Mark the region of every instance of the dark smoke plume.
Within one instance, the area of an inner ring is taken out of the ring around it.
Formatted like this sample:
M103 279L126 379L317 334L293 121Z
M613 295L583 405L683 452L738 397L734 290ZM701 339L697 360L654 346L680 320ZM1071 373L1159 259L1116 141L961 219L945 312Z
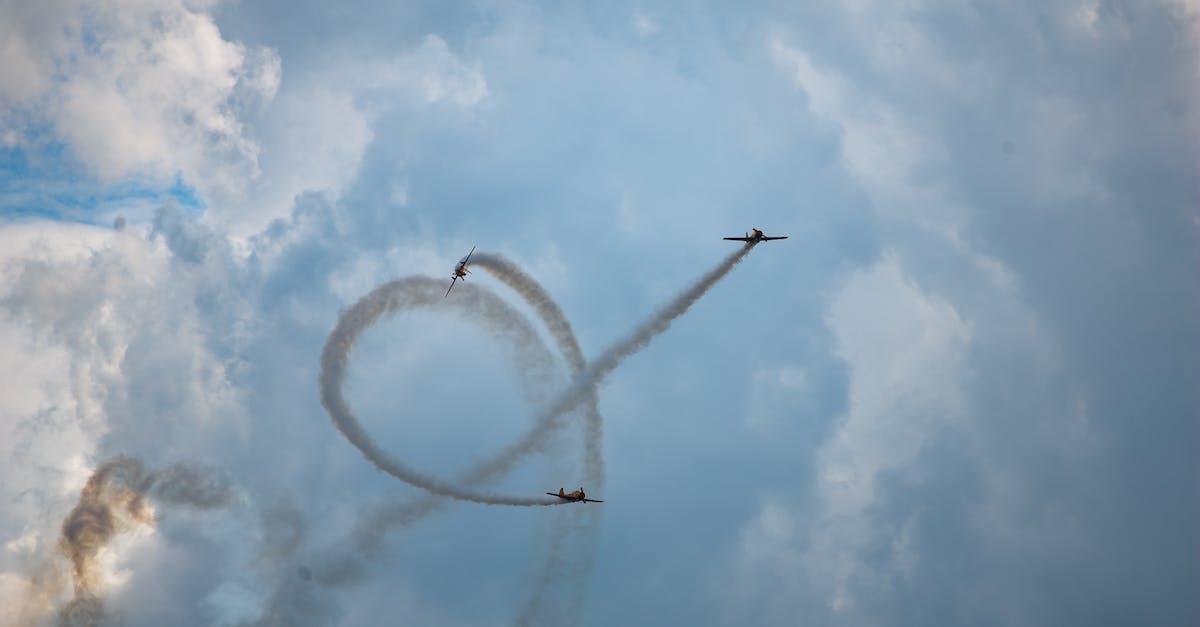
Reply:
M189 465L177 464L156 472L147 472L140 461L131 457L119 456L101 465L92 475L81 492L79 501L63 522L59 548L71 563L74 597L59 613L59 624L65 626L90 626L99 624L104 615L104 579L97 560L100 552L118 534L139 525L153 526L156 520L148 498L169 503L207 509L223 506L230 498L231 488L222 477L210 469Z

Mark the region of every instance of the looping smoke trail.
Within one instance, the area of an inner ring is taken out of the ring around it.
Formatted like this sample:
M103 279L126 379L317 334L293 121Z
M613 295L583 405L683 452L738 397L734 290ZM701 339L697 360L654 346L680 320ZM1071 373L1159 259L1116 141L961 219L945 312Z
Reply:
M98 563L98 555L116 534L139 524L152 526L155 522L153 512L146 500L148 495L170 503L189 505L203 510L222 506L229 500L231 489L227 481L210 469L178 463L157 472L147 472L141 461L127 456L119 456L99 466L81 492L79 501L63 522L59 548L71 562L75 596L59 613L59 624L66 626L87 626L99 624L104 615L103 605L104 579Z
M534 345L536 335L520 315L503 301L483 289L464 285L454 300L444 299L442 292L443 282L427 277L405 277L381 285L342 313L322 352L320 380L322 403L343 435L377 468L401 480L438 495L485 504L524 506L545 506L561 504L558 499L489 494L423 474L394 458L374 442L351 411L342 394L342 386L349 355L362 333L382 317L402 310L435 306L460 308L465 314L492 326L497 330L526 336L525 346ZM547 418L534 427L529 435L492 462L502 467L508 466L501 458L505 455L520 455L533 448L539 438L536 434L546 433Z
M322 550L297 556L267 600L263 614L254 626L326 624L329 617L299 608L312 608L317 590L310 585L301 585L290 574L327 590L359 582L366 571L365 561L378 551L386 534L396 528L412 524L444 506L448 498L432 492L412 500L391 500L370 509L361 516L347 537ZM528 397L552 380L550 371L556 364L541 340L520 315L485 290L459 285L451 299L442 298L444 282L438 282L438 293L392 303L386 308L390 314L417 307L431 309L448 308L487 328L504 331L497 339L508 340L506 347L513 353ZM565 317L541 287L529 276L508 280L536 311L544 327L551 330L563 358L572 364L582 364L582 353ZM526 436L492 459L477 464L460 477L458 483L465 485L480 484L511 468L513 462L546 442L555 424L543 420ZM581 549L577 543L570 559L590 558L590 545ZM273 562L287 556L295 547L290 543L269 557ZM274 532L279 519L291 519L276 512L266 524ZM539 306L531 294L540 294L544 303ZM546 567L557 568L559 560L549 560ZM360 325L369 326L368 316L357 320ZM362 301L384 301L383 294ZM409 287L417 278L401 279ZM400 286L392 285L391 292L403 292ZM541 599L545 595L535 590L534 599ZM345 319L354 314L348 310L341 317ZM377 320L386 314L376 311ZM577 569L586 570L586 563ZM525 358L522 352L532 353Z
M486 290L464 286L459 298L449 301L440 293L442 282L432 278L412 276L394 280L379 286L342 313L322 352L320 377L321 401L339 430L377 468L399 479L438 495L486 504L525 506L556 505L563 501L484 493L421 473L405 465L375 444L349 408L341 391L349 356L362 333L385 315L411 308L453 305L471 313L471 306L512 310ZM755 244L751 241L730 255L657 312L627 337L602 354L600 358L576 374L571 384L548 409L539 414L527 435L481 466L473 474L491 476L505 471L522 456L535 450L538 442L560 424L558 419L595 395L595 387L627 357L639 351L688 309L745 257ZM522 280L523 275L500 257L481 253L479 258L488 260L487 268L510 284L529 291L531 303L552 318L563 321L551 326L551 333L562 342L575 342L559 310L532 280ZM524 321L514 310L511 315L500 315L493 312L482 320L501 321L516 326ZM578 354L577 364L582 358L577 345L564 351L564 355Z
M596 386L627 357L642 349L738 264L755 247L752 241L736 251L678 295L588 366L571 326L560 308L538 283L503 256L477 252L471 264L484 268L515 291L536 311L571 369L572 382L535 420L534 426L525 436L465 474L456 484L418 473L395 460L375 445L348 407L341 390L350 353L363 332L385 315L409 308L454 305L468 312L487 304L479 319L516 324L516 312L510 317L497 315L500 305L489 292L465 286L448 302L441 289L444 282L416 276L398 279L378 287L342 313L323 350L320 379L322 403L341 432L376 467L411 484L426 489L431 495L417 501L388 503L365 516L356 527L348 544L363 555L374 551L386 530L408 524L430 513L440 505L440 496L491 504L526 505L558 504L544 500L486 494L467 487L506 473L522 457L533 451L553 430L562 425L560 417L584 405L584 473L589 486L603 487L602 420L597 405ZM554 578L588 571L593 557L589 547L573 547L574 562L563 557L569 530L562 529L551 540L550 553L533 595L517 619L519 624L544 624L546 589ZM326 561L314 576L307 568L305 572L328 586L355 578L361 567L352 559L326 555ZM596 527L600 510L588 510L580 527Z
M561 422L561 417L583 404L585 411L585 472L590 485L602 485L604 477L601 443L602 420L597 408L596 386L626 358L646 346L742 260L755 244L750 242L701 278L588 366L566 317L540 285L509 261L497 255L480 254L475 261L521 295L537 311L571 369L573 380L546 410L539 413L529 433L491 459L477 465L454 484L410 470L374 444L349 409L341 391L348 359L361 333L385 315L408 309L442 306L442 281L420 277L399 279L380 286L341 315L322 352L320 378L322 403L343 435L380 469L430 492L430 496L415 502L385 507L356 527L357 549L365 554L388 528L416 520L433 510L443 497L506 505L559 505L558 499L507 497L464 488L502 474L537 447ZM98 467L81 493L79 502L63 523L60 549L71 560L75 597L57 613L61 625L97 625L104 619L103 578L97 557L115 535L137 524L153 525L155 520L146 498L204 509L224 506L232 493L228 482L210 470L180 464L148 473L139 460L120 456ZM519 349L516 355L522 370L533 371L547 367L550 360L537 335L517 312L487 291L464 284L451 303L495 335L507 338ZM555 535L545 570L518 623L539 622L545 588L552 577L586 573L592 554L574 547L575 563L562 555L568 528ZM315 574L303 565L297 571L305 582L314 579L329 585L355 578L356 563L336 560ZM600 510L581 512L593 524ZM272 615L264 615L263 621L272 622Z
M756 243L751 241L733 253L670 301L630 334L602 353L600 357L576 375L563 393L535 419L538 424L556 425L557 418L577 407L587 399L594 399L595 391L599 384L627 358L646 347L654 337L668 328L673 321L684 313L746 256Z
M560 308L539 283L506 258L496 254L480 253L474 257L473 264L484 268L519 294L534 308L554 339L559 351L567 361L573 377L579 376L587 364L570 323ZM603 442L603 421L598 408L598 401L593 388L590 395L585 399L584 466L584 482L603 492L605 473L602 448Z

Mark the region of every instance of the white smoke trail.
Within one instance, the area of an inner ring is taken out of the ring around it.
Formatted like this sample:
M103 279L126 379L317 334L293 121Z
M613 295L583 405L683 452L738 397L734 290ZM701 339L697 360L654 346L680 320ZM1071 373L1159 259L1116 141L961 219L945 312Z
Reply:
M472 264L482 267L515 291L533 308L575 376L587 365L571 325L559 306L538 282L506 258L496 254L478 253L472 257ZM414 501L386 503L365 514L356 526L350 542L358 551L366 553L374 550L391 528L410 524L438 508L442 501L439 497L431 496ZM462 476L460 483L474 485L503 474L524 454L549 437L553 422L543 421L524 438L487 462L477 465ZM602 451L602 421L594 393L586 404L584 442L585 449L584 478L586 485L602 491L604 474ZM593 510L591 517L598 518L598 510Z
M390 502L361 518L348 544L361 556L373 553L387 530L412 523L438 508L446 497L491 504L524 505L547 505L546 499L530 499L482 493L469 487L508 472L518 460L536 449L562 423L561 417L584 404L584 471L588 485L603 488L602 421L597 405L596 387L629 356L646 347L655 336L664 331L752 251L756 243L747 243L689 286L626 337L601 354L590 366L586 363L571 326L556 303L536 281L501 256L479 252L471 263L481 266L517 292L537 312L572 371L572 383L536 419L531 431L490 459L478 464L455 484L421 475L397 462L372 443L347 406L341 392L346 362L360 333L384 315L405 308L435 306L444 301L441 282L421 277L398 279L376 289L342 314L322 353L320 378L322 402L342 433L377 467L432 494L412 502ZM546 565L527 604L518 617L519 624L543 624L550 612L546 605L547 590L557 580L587 573L592 562L591 543L567 546L569 537L592 537L599 521L599 509L586 511L569 529L557 529L552 537ZM314 578L326 585L335 585L356 577L362 567L347 554L329 553ZM477 306L476 300L494 299L489 293L465 287L456 296L464 306ZM577 603L565 605L573 613Z
M538 313L570 367L572 376L576 377L586 366L586 362L571 325L561 309L539 283L506 258L496 254L480 253L474 257L472 264L483 267L523 297ZM585 429L583 434L584 456L584 484L603 492L605 473L603 457L603 421L598 409L598 401L593 387L592 392L585 400Z
M426 277L406 277L381 285L342 313L322 352L320 382L322 403L343 435L377 468L413 485L443 496L487 504L526 506L554 505L562 502L551 499L488 494L417 472L394 458L374 443L350 410L341 390L349 355L361 333L385 315L402 309L432 306L447 300L439 294L442 282ZM547 410L540 413L528 434L471 474L490 476L506 471L522 456L534 450L547 432L559 426L559 418L594 396L594 388L627 357L646 347L654 337L665 330L746 256L755 244L751 242L732 254L686 289L628 336L607 351L575 377L572 383ZM464 286L460 298L454 302L512 310L488 292ZM490 315L481 319L518 326L524 322L515 311L510 315ZM503 267L498 262L493 268Z
M749 242L729 256L665 305L630 334L605 351L575 378L563 394L538 418L538 422L545 420L553 420L576 407L593 394L593 390L627 358L646 347L654 337L667 329L674 320L683 314L742 260L755 247L755 242Z
M342 387L349 355L361 334L385 315L408 309L438 306L455 306L498 333L518 334L525 340L515 344L527 347L537 345L536 334L516 311L487 291L463 285L453 301L443 298L444 282L426 277L406 277L381 285L342 313L322 352L320 377L321 401L343 435L376 467L394 477L438 495L485 504L524 506L547 506L562 503L557 499L489 494L418 472L393 457L374 442L351 411L342 394Z
M417 472L395 459L375 444L348 407L341 390L349 355L361 333L384 315L402 309L434 305L446 299L439 294L441 282L425 277L406 277L380 286L342 313L322 352L320 382L322 403L343 435L375 466L393 476L435 494L486 504L537 506L561 503L546 499L488 494ZM546 432L559 426L558 419L594 395L594 388L627 357L646 347L654 337L665 330L746 256L755 244L751 241L732 254L686 289L628 336L613 346L576 376L565 392L537 417L534 428L472 474L490 476L507 470L520 457L533 451ZM464 287L458 302L511 310L488 292ZM510 315L487 316L484 320L501 320L516 327L523 320L514 312ZM491 268L503 267L498 263Z
M597 388L604 378L619 366L625 358L645 348L654 337L667 329L674 320L683 314L742 260L757 243L750 242L733 253L674 298L630 334L607 350L585 370L576 374L575 380L558 402L545 415L554 416L586 401L589 405L587 416L596 415L595 427L589 417L587 435L588 439L600 437L602 424L595 406ZM548 606L549 590L556 582L590 571L593 555L592 546L583 546L575 540L592 536L600 514L598 510L589 510L575 524L557 529L549 540L550 548L546 566L534 587L534 591L517 619L517 625L573 624L578 621L577 605L582 599L582 587L576 587L573 601L566 604L566 609ZM599 444L585 443L586 456L599 455Z
M253 626L326 624L331 622L326 602L318 602L317 598L327 595L316 588L332 589L358 582L365 575L367 559L376 554L389 531L415 523L446 505L447 497L430 493L414 500L385 502L362 514L349 535L340 541L317 552L296 556L289 567L281 568L282 578L266 600L261 617ZM582 353L565 317L537 282L525 275L516 282L525 288L517 291L534 307L546 328L551 329L565 360L582 368ZM508 328L517 314L510 309L491 303L491 294L482 295L489 303L481 307L476 300L485 289L459 286L452 299L419 300L395 305L395 312L410 306L446 307L459 309L494 328ZM553 380L545 372L531 372L525 364L533 361L547 369L554 364L539 337L522 324L519 331L506 334L519 346L508 345L510 349L527 349L535 345L540 348L535 360L518 358L516 373L521 374L527 397L532 397L535 388ZM458 483L472 485L483 482L511 467L511 462L500 459L486 461L464 474ZM522 440L527 448L547 439L550 434L543 427ZM283 551L272 556L274 563L288 556L296 547L289 543ZM543 305L536 305L534 293L542 295ZM274 530L275 522L263 523ZM525 454L519 450L512 458Z
M391 504L361 521L353 538L358 553L365 556L387 529L417 520L437 508L444 497L494 504L531 506L560 504L559 499L516 497L491 494L469 487L507 472L520 459L537 450L568 413L583 405L585 474L590 487L603 486L602 420L597 407L596 387L629 356L643 349L726 275L755 245L749 243L708 272L588 366L566 317L541 286L505 258L480 253L476 262L519 293L538 313L572 371L571 383L537 418L528 434L490 459L476 465L456 483L420 474L394 459L374 443L348 407L342 392L349 356L362 333L384 316L408 309L452 306L497 336L507 338L517 350L518 371L528 372L547 368L552 361L536 334L516 311L485 290L461 285L449 303L443 298L444 281L419 277L402 278L380 286L343 313L322 351L320 380L322 403L343 435L372 463L385 472L428 491L430 496L405 504ZM202 469L179 465L148 473L137 460L119 457L96 470L75 509L63 524L63 549L74 565L75 599L57 615L62 624L94 625L103 620L103 584L94 565L97 553L113 535L135 523L154 524L144 501L148 495L163 501L205 509L223 506L229 495L229 486L218 476ZM547 586L555 579L585 574L591 564L591 549L569 539L589 538L600 510L579 510L572 527L556 528L545 568L535 591L518 620L524 623L543 623ZM301 580L334 585L354 578L355 562L342 559L312 570L304 566L296 570Z
M583 588L582 583L594 562L596 545L602 512L600 508L576 508L560 515L545 541L547 548L543 566L517 619L517 625L571 624L577 621ZM473 257L472 264L482 267L516 292L536 311L569 366L572 377L578 377L587 364L570 323L558 305L539 283L508 259L496 254L480 253ZM598 407L598 399L594 386L583 402L583 483L595 492L603 494L606 476L603 454L603 420Z
M523 455L533 450L540 435L560 426L559 418L586 401L595 403L595 388L628 357L646 347L654 337L666 330L675 319L682 315L742 260L756 244L751 241L730 255L714 268L702 276L626 337L604 352L601 357L576 374L567 389L545 410L535 420L535 427L521 440L512 445L490 463L481 466L476 470L481 474L489 474L507 469ZM561 316L561 311L532 279L510 271L516 267L498 256L479 254L489 262L488 269L524 294L528 289L532 305L542 301L544 308ZM559 342L577 344L564 316L562 325L549 325L554 335L556 326L563 330L558 332L565 338ZM589 444L599 452L599 444ZM587 435L600 435L599 429ZM600 422L597 409L595 421Z
M714 268L708 272L663 307L627 337L607 350L597 359L592 362L583 376L573 387L577 388L576 394L584 394L590 389L601 382L609 374L627 357L645 348L654 337L666 330L675 319L682 315L742 260L752 250L756 243L750 242L730 255Z

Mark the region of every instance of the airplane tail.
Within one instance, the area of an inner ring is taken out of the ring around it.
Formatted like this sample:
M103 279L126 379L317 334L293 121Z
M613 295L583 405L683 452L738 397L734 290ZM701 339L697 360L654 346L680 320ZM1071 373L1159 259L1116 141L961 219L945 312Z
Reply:
M565 494L563 488L560 487L558 494L561 496L565 496Z

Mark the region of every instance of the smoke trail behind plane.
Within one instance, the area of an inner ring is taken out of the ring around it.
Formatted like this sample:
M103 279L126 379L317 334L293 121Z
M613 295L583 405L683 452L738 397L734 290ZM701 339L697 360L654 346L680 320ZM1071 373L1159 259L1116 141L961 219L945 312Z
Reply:
M674 320L683 314L742 260L755 247L755 242L749 242L729 256L652 315L649 319L637 327L634 331L605 351L574 379L568 388L542 415L538 420L559 416L573 409L589 397L597 386L628 357L647 347L653 338L667 329Z
M517 624L569 624L575 621L563 617L578 614L578 603L582 595L582 580L590 570L595 556L595 543L602 514L599 508L576 508L559 516L546 541L547 551L543 566L517 619ZM572 377L577 377L586 367L586 361L570 323L558 305L539 283L514 263L498 254L480 253L473 258L473 264L482 267L522 297L536 312L554 340L559 352L567 362ZM591 489L603 494L606 475L603 454L603 419L599 411L596 390L592 387L583 404L583 427L581 431L583 450L583 482Z
M748 242L740 249L731 254L713 269L703 275L675 298L661 308L650 318L622 340L607 350L589 366L582 381L575 386L583 392L602 381L609 374L627 357L646 347L654 337L666 330L674 320L685 313L710 289L743 260L757 242Z
M481 253L476 255L473 263L487 270L524 298L535 310L543 321L569 366L573 377L579 375L587 365L571 325L561 309L540 284L509 260L497 254ZM602 492L604 485L605 473L603 457L603 421L598 408L598 400L594 392L585 401L585 429L583 435L584 457L584 482Z
M392 475L428 491L431 495L408 503L384 507L359 521L350 542L360 556L371 553L386 530L420 519L439 507L444 497L503 505L557 505L563 501L545 497L527 498L494 494L472 487L506 473L519 460L543 446L549 436L573 410L582 407L585 481L592 489L603 487L602 420L597 407L596 387L628 357L644 348L738 264L755 245L750 242L697 280L590 364L586 363L568 319L540 285L511 262L497 255L479 254L475 262L517 292L537 312L572 373L571 382L541 411L535 412L535 423L527 434L491 458L478 463L456 481L447 481L411 470L376 446L351 411L341 393L350 354L362 333L384 317L404 310L450 308L479 324L493 337L503 338L513 349L519 372L548 372L554 361L536 333L519 313L483 288L462 285L451 300L443 299L444 281L420 277L403 278L381 285L343 313L322 351L320 380L322 403L343 435L373 464ZM155 524L151 501L206 509L221 507L229 501L231 489L221 476L203 468L177 465L150 472L135 458L118 457L100 466L88 481L75 508L63 522L60 550L70 560L74 599L57 614L62 625L96 625L104 621L105 580L97 558L114 537L137 526ZM553 532L545 568L521 617L522 622L544 623L547 585L587 571L591 563L590 543L578 541L597 523L600 509L571 511L571 526ZM332 585L359 577L353 560L334 560L293 569L301 581ZM295 551L294 543L282 544L279 560Z
M453 303L468 313L483 307L489 314L477 317L481 320L502 323L499 327L531 336L535 335L521 317L505 303L481 288L464 289L464 296L449 302L439 293L441 282L425 277L405 277L381 285L342 313L322 352L320 382L322 403L340 431L376 467L399 479L435 494L478 503L521 506L555 505L562 501L484 493L419 472L407 466L376 445L351 411L342 394L342 386L349 355L361 334L383 316L403 309L434 306L440 303ZM655 336L665 330L746 256L755 244L751 241L730 255L659 310L649 319L578 374L563 394L536 418L534 427L522 438L475 471L488 477L506 470L520 457L534 450L539 440L550 430L559 426L558 419L594 395L594 388L627 357L646 347ZM491 262L488 267L499 276L510 278L513 284L529 287L517 273L510 272L501 258L480 254ZM543 310L554 312L558 306L549 304L549 297L534 293L533 302L541 302Z
M514 331L530 345L541 341L512 309L483 288L464 285L454 299L445 300L441 281L423 277L405 277L381 285L342 313L322 352L320 382L322 403L343 435L376 467L393 476L428 491L430 496L410 502L389 502L364 516L343 546L365 556L374 552L386 531L419 519L440 507L440 496L489 504L528 506L558 504L562 501L489 494L470 487L508 472L519 459L537 450L543 440L564 423L560 418L584 404L584 472L590 486L603 486L602 421L597 405L596 388L625 358L643 349L734 268L756 245L751 241L721 261L588 366L570 325L560 308L538 283L505 258L495 254L477 253L471 263L483 267L515 291L536 311L572 371L572 381L536 418L533 426L524 436L490 459L477 464L456 483L417 473L376 446L348 407L341 390L349 356L362 333L386 315L414 308L456 307L479 322L491 322L493 328ZM540 623L547 614L546 591L553 582L573 572L587 572L592 556L572 547L579 560L564 559L568 533L554 533L545 568L519 620L524 624ZM310 577L327 585L337 585L362 571L356 559L330 552L315 573L305 568ZM588 511L573 524L581 531L596 528L599 512Z
M587 400L587 439L600 438L602 423L596 405L596 390L606 376L616 369L625 358L645 348L654 337L667 329L674 320L685 313L710 289L743 260L756 243L750 242L734 252L665 305L630 334L616 343L584 370L576 372L575 379L558 404L551 407L547 414L555 415ZM564 624L574 623L575 619L568 620L563 614L573 609L582 595L581 589L575 591L575 601L566 604L566 609L552 607L547 604L550 589L555 583L590 568L592 554L579 555L576 547L567 548L571 535L559 527L549 540L550 548L545 568L534 586L534 591L517 618L517 625ZM588 510L576 524L582 533L598 525L599 510ZM586 456L599 455L599 443L589 447L590 442L585 442ZM564 555L578 557L573 561Z
M441 283L434 279L414 276L394 280L378 287L342 313L322 352L320 382L322 403L343 435L377 468L397 478L435 494L485 504L524 506L556 505L562 501L484 493L419 472L407 466L376 445L346 403L342 390L349 355L361 334L383 316L404 309L433 306L442 303L453 303L468 314L481 308L490 313L476 317L482 321L500 322L499 328L520 332L528 337L535 335L521 317L505 303L481 288L464 289L464 296L449 302L439 293ZM627 357L647 346L653 337L665 330L746 256L755 244L751 242L732 254L686 289L628 336L603 353L601 357L575 376L571 384L546 411L541 411L527 435L478 468L477 474L489 476L505 471L520 457L533 451L542 437L560 424L557 419L594 396L594 388ZM493 255L489 268L500 276L510 277L514 284L527 286L518 273L505 272L507 264ZM535 302L543 302L542 309L551 312L558 308L549 304L549 297L534 293Z
M511 345L518 349L541 346L537 335L520 314L490 292L473 286L464 286L452 301L442 295L443 282L427 277L407 277L384 283L342 313L322 352L320 377L321 401L339 430L373 465L390 475L432 493L457 499L487 504L522 506L543 506L559 504L557 499L492 494L476 490L422 473L402 463L377 445L358 421L345 400L342 391L349 355L363 332L384 316L408 309L439 307L454 307L500 336L511 340ZM529 359L529 363L551 361L548 355L541 359Z

